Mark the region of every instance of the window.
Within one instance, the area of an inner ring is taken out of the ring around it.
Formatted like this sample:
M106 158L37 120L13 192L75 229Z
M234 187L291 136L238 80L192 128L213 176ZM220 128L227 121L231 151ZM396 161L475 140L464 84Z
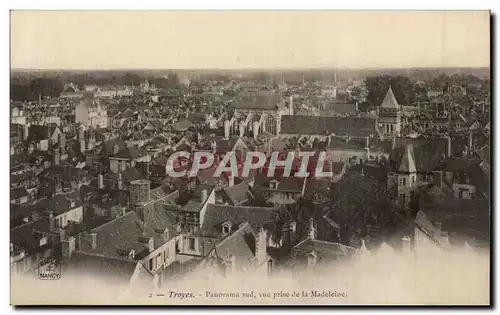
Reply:
M164 252L164 262L167 262L168 261L169 253L169 249L167 248Z
M405 194L400 194L400 200L402 204L405 204L406 202L406 198Z
M273 261L271 260L269 260L267 264L267 269L269 275L272 271L273 269Z
M402 185L405 186L406 184L406 178L402 178Z
M150 259L149 262L149 269L152 270L153 270L153 259Z
M157 268L162 265L162 256L160 253L157 257L156 262L156 266Z
M228 234L229 232L229 226L225 225L223 227L223 234Z
M194 238L190 238L189 241L189 249L191 250L195 250L195 240Z
M415 176L412 176L412 183L415 183Z

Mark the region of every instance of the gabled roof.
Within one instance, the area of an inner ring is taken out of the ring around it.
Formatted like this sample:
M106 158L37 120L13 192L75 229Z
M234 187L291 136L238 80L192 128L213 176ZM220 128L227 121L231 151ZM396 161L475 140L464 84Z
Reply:
M202 226L200 230L200 235L208 237L217 237L221 234L221 230L220 226L225 222L229 220L236 224L240 224L247 221L254 230L272 223L273 219L274 213L280 209L280 207L269 208L265 207L254 207L234 206L230 206L214 204L209 204L207 208Z
M224 187L222 190L225 194L233 206L234 205L238 205L244 202L248 199L248 193L250 192L248 184L245 182L241 182L240 184L232 186L233 187Z
M133 146L132 147L128 147L122 150L121 150L110 158L126 159L130 160L139 158L148 155L148 153L144 150L140 148Z
M398 109L401 107L400 106L397 101L392 90L391 86L389 86L389 88L382 102L381 107L383 108L394 109Z

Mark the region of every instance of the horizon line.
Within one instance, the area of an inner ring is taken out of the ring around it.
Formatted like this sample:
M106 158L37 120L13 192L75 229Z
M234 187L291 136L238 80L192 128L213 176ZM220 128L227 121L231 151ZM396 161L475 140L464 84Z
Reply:
M313 70L396 70L419 69L487 69L485 68L491 69L491 65L479 66L402 66L401 67L395 66L348 66L340 67L320 66L298 67L257 67L235 68L212 67L184 68L133 68L135 67L127 68L66 68L10 68L10 71L89 71L201 71L205 70L218 71L278 71Z

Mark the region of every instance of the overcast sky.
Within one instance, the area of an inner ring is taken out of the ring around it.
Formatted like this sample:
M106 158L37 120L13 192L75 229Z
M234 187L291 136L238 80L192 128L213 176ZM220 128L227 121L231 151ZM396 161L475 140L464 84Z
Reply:
M35 69L119 69L130 68L153 69L214 68L339 67L484 67L490 64L490 30L489 12L459 11L384 12L380 11L351 12L329 11L288 12L282 11L225 12L121 11L13 11L11 15L11 67Z

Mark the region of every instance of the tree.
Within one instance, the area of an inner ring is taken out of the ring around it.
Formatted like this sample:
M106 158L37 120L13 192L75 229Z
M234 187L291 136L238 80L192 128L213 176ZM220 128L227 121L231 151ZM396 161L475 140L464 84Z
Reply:
M373 76L365 78L365 85L368 92L367 101L373 106L380 106L390 86L398 102L403 105L411 105L416 100L416 95L413 83L408 77L400 76Z

